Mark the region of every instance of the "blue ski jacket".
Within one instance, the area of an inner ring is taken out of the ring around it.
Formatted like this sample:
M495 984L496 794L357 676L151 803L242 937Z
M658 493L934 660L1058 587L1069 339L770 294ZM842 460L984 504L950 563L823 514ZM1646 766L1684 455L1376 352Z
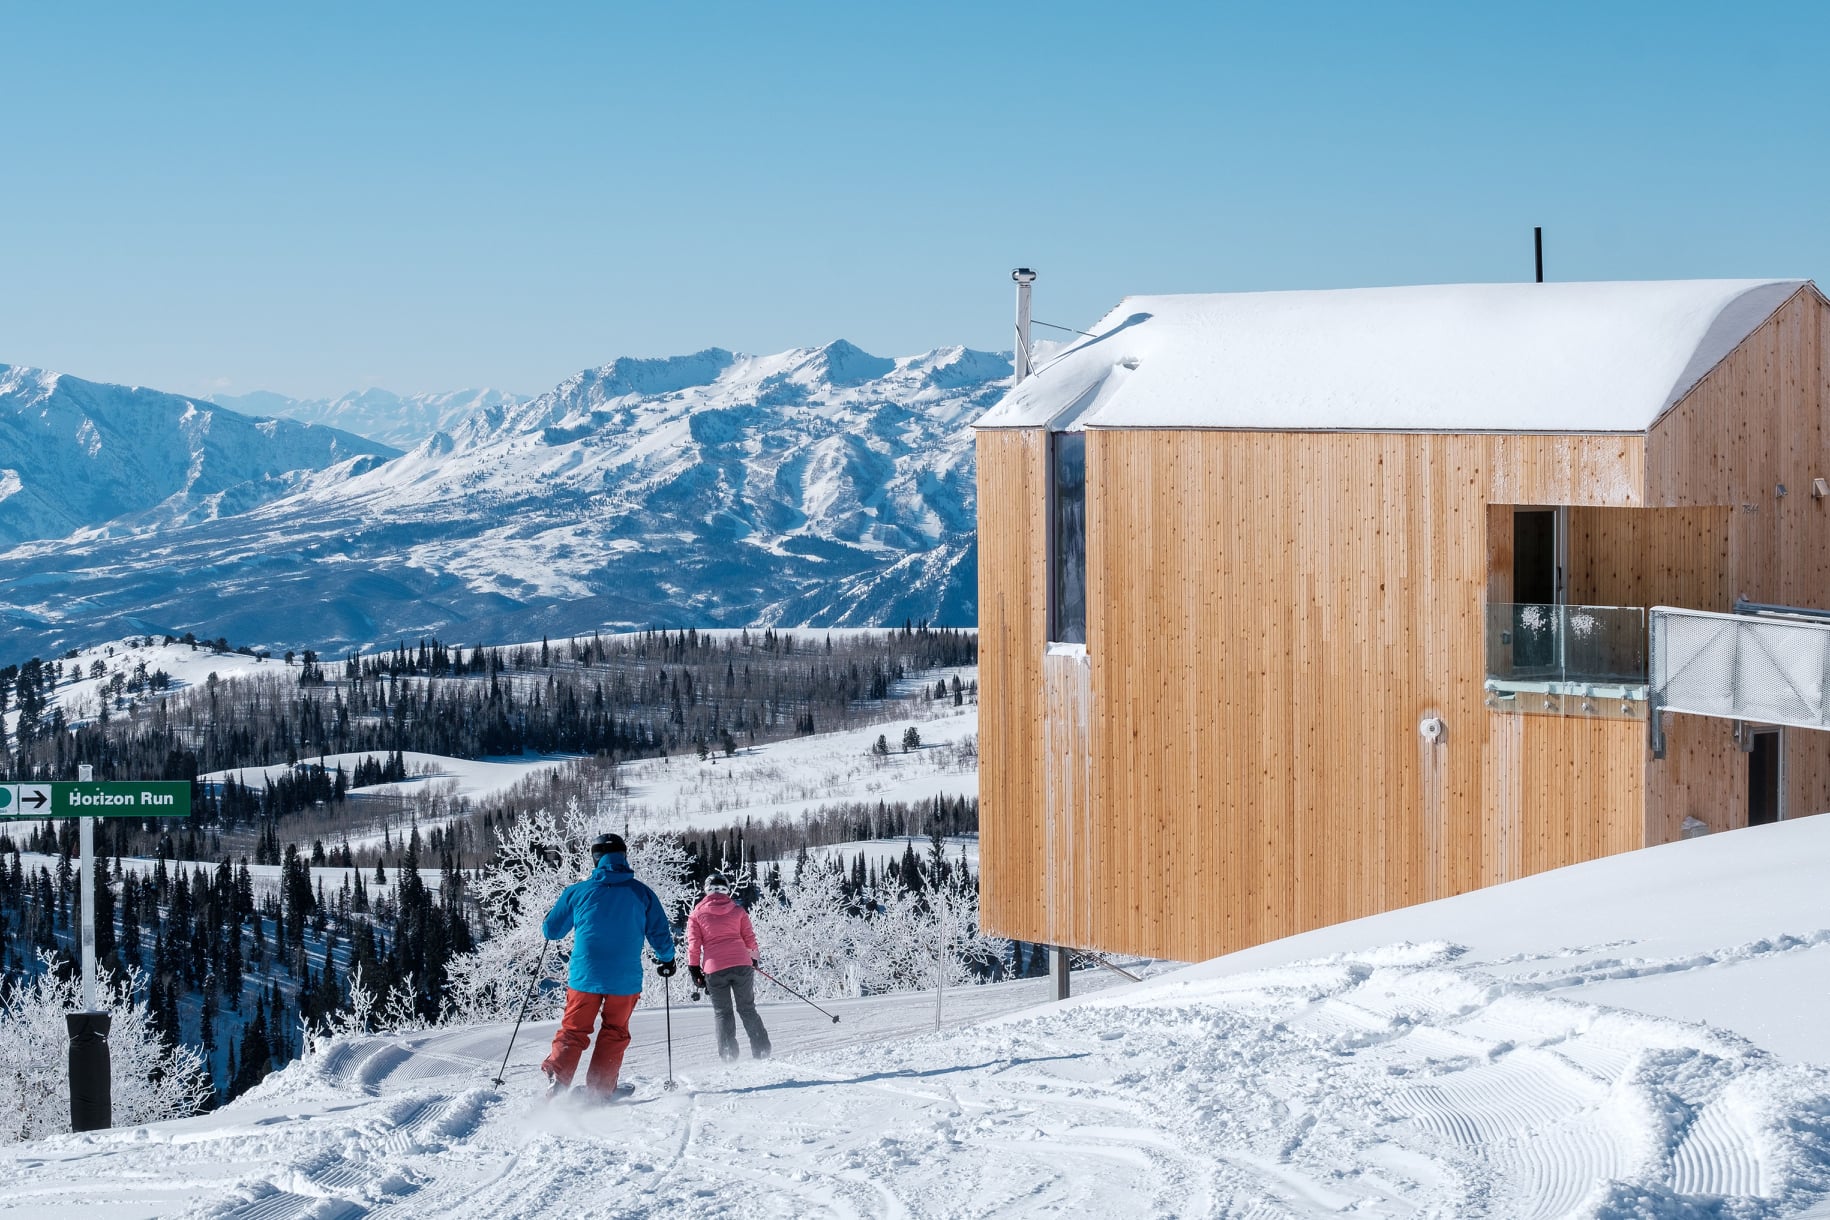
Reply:
M565 889L543 922L543 933L548 940L558 940L575 930L568 981L571 990L602 995L633 995L642 992L641 944L645 936L659 961L671 961L675 953L674 939L661 901L651 889L636 879L624 853L606 853L588 878Z

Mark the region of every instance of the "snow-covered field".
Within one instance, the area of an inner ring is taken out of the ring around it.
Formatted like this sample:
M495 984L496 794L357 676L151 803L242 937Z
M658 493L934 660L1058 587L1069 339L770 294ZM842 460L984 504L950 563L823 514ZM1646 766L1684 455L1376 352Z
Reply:
M355 795L410 796L420 792L437 791L450 797L474 800L503 793L530 777L563 767L574 757L529 755L478 759L464 759L404 750L401 755L408 773L407 780L349 789ZM219 784L231 776L239 784L261 787L297 768L283 763L262 767L221 770L198 776L202 784ZM387 751L361 751L302 758L297 767L343 768L348 775L365 759L385 764L391 753Z
M81 650L75 658L61 659L67 673L82 676L59 684L52 693L51 705L62 707L68 721L90 720L98 713L107 688L118 673L131 678L142 664L148 676L163 670L172 679L166 693L143 691L138 696L125 696L143 702L183 688L205 684L213 673L221 680L265 672L285 671L284 660L277 656L266 660L233 651L218 653L202 645L164 644L161 637L131 637ZM3 718L9 735L17 730L18 707L11 699ZM89 676L99 662L103 672Z
M505 793L524 781L560 769L576 759L569 755L531 755L476 759L464 759L405 750L401 757L409 774L406 780L350 788L352 797L381 796L407 798L422 795L475 802ZM346 841L354 849L378 848L388 841L403 842L410 829L399 815L389 818L386 825L371 821L371 829L326 841L326 846L337 846ZM264 767L227 769L200 775L200 783L220 784L232 776L236 783L260 788L296 768L282 763ZM343 768L347 776L366 758L384 764L391 755L386 751L363 751L304 757L296 767ZM451 816L425 818L418 824L422 834L449 828L457 816Z
M953 798L978 795L976 741L979 708L938 702L905 704L907 714L878 724L743 748L730 759L718 754L703 762L691 754L626 763L621 771L631 828L638 831L720 828L752 818L765 822L779 815L794 818L826 805L857 801L921 801L943 794ZM901 750L902 733L912 724L918 730L923 745L906 753ZM885 737L890 753L878 755L872 749L879 736Z
M293 1068L222 1112L194 1119L0 1149L0 1207L21 1214L256 1216L968 1216L1138 1214L1190 1216L1830 1216L1830 1038L1820 1010L1830 976L1830 927L1822 897L1830 817L1685 841L1291 939L1054 1006L1034 981L948 994L948 1028L933 1033L932 995L838 1001L839 1025L774 994L765 1008L778 1057L724 1067L713 1059L707 1011L674 989L675 1092L664 1092L663 1012L640 1011L628 1072L640 1085L633 1101L602 1111L547 1107L537 1099L537 1064L552 1025L524 1028L501 1091L489 1085L508 1033L497 1026L361 1039Z

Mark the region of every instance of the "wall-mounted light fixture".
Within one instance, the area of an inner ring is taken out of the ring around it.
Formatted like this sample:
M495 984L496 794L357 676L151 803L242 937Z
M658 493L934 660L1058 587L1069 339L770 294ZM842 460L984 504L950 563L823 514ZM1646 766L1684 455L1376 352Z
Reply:
M1830 496L1830 481L1822 477L1815 477L1812 481L1812 494L1814 499L1823 499Z

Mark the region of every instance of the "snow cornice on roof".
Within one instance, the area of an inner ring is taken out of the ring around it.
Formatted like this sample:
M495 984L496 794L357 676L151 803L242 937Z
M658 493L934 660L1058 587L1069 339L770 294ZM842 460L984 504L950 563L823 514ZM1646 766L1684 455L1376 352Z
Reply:
M977 422L978 428L1092 428L1565 433L1643 433L1809 280L1695 280L1574 283L1483 284L1125 298L1082 341L1047 363Z

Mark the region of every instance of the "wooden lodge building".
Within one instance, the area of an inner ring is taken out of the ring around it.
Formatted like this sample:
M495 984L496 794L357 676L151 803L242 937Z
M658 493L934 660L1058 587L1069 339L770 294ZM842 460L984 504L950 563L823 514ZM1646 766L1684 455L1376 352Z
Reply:
M1129 298L978 422L981 672L982 920L988 931L1036 942L1188 960L1630 849L1830 808L1830 734L1712 716L1648 717L1648 607L1730 613L1738 601L1830 608L1830 305L1809 281L1694 281L1493 285Z

